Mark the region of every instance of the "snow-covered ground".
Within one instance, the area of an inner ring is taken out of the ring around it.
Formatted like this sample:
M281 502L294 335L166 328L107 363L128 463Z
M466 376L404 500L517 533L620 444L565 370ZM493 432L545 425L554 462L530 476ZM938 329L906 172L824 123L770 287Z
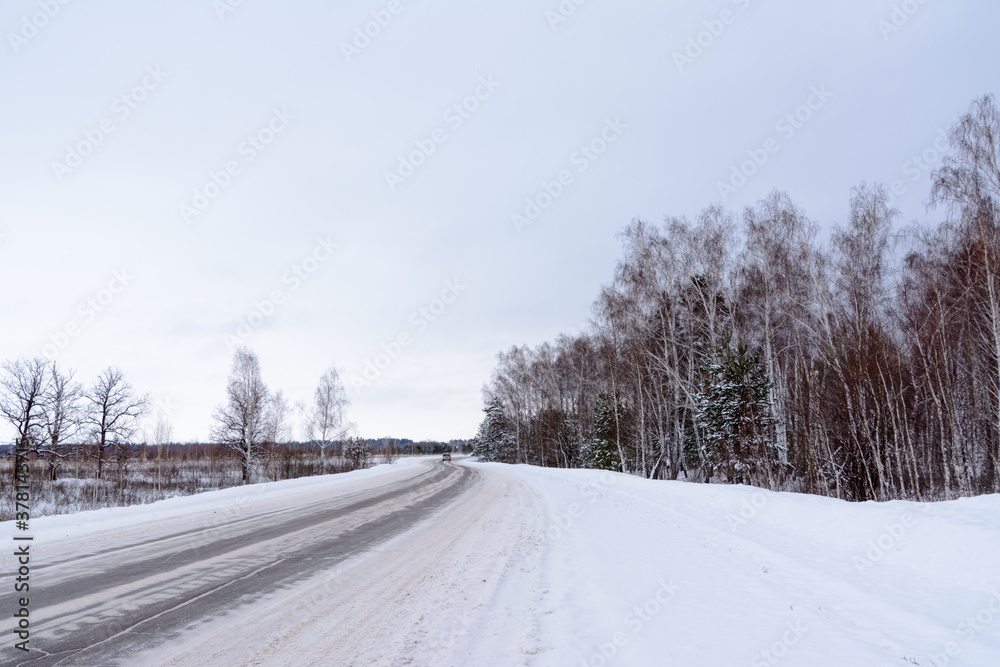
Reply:
M455 666L742 665L1000 665L1000 497L993 496L927 505L903 502L851 504L829 499L738 487L648 481L613 473L464 462L482 474L481 480L454 504L375 549L219 617L193 622L179 638L128 661L137 665L441 665ZM171 525L234 503L271 502L282 494L340 493L409 477L425 465L441 465L426 459L339 476L306 479L164 501L148 508L127 508L35 520L38 543L81 547L88 535L135 534L151 516Z

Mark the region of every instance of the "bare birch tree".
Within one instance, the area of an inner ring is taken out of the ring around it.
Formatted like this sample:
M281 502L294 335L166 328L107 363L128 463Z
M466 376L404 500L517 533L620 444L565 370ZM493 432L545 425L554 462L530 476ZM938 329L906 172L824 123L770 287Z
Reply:
M243 347L235 352L226 390L226 402L215 409L213 416L215 423L211 434L216 441L231 448L240 455L242 479L244 484L251 482L252 468L268 435L267 411L271 393L262 379L259 360L255 352Z
M343 439L346 435L345 412L349 402L337 368L332 366L323 373L314 392L312 405L307 408L303 404L299 406L305 420L307 437L316 443L320 450L323 468L325 472L327 451L334 442Z

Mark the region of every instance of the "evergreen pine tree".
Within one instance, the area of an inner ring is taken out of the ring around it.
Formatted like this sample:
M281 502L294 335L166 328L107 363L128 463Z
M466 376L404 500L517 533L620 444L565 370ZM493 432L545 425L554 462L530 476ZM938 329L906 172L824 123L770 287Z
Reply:
M746 344L739 340L734 349L728 335L715 354L715 358L702 366L703 378L702 389L696 397L697 412L696 423L700 430L702 454L708 464L724 473L728 482L751 483L769 481L776 452L771 432L774 422L769 401L770 380L765 374L758 354L750 354Z
M594 411L594 431L592 437L585 441L581 449L581 457L585 467L619 472L623 472L623 462L619 447L621 441L623 451L627 440L625 429L625 411L620 395L613 396L607 393L600 393ZM626 454L625 469L630 469Z
M502 405L499 399L493 397L484 409L486 416L480 425L474 441L474 455L484 462L512 462L514 441L509 426L509 422L504 414Z
M364 439L357 437L352 437L344 444L343 451L343 455L351 464L354 469L360 469L367 468L371 465L372 459L372 454L370 444Z

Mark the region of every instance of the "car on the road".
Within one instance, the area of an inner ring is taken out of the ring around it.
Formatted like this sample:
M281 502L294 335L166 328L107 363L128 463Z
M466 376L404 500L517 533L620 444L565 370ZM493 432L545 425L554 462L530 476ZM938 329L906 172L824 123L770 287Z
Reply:
M442 459L444 461L451 461L451 454L447 452L443 454Z

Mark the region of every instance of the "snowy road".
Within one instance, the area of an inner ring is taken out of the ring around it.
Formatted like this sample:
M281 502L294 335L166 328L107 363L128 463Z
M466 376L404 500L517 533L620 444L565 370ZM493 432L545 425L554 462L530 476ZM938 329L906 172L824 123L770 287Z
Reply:
M32 569L32 639L34 664L188 666L203 665L486 667L776 666L998 665L1000 661L1000 496L931 504L901 502L851 504L831 499L739 487L649 481L619 474L422 459L341 475L245 487L137 507L36 520L37 569ZM24 662L10 641L2 650L3 665ZM9 581L12 559L7 555L0 563Z
M468 468L439 464L429 467L410 467L361 489L348 485L327 495L310 490L276 499L255 500L248 495L184 516L160 522L154 512L147 520L123 531L119 528L61 543L37 542L31 577L39 583L29 598L36 629L31 644L44 649L25 658L8 652L2 664L61 665L92 665L131 664L140 649L176 638L193 620L209 618L323 571L359 553L369 551L447 505L472 484L479 475ZM15 575L7 570L4 577L12 581Z

